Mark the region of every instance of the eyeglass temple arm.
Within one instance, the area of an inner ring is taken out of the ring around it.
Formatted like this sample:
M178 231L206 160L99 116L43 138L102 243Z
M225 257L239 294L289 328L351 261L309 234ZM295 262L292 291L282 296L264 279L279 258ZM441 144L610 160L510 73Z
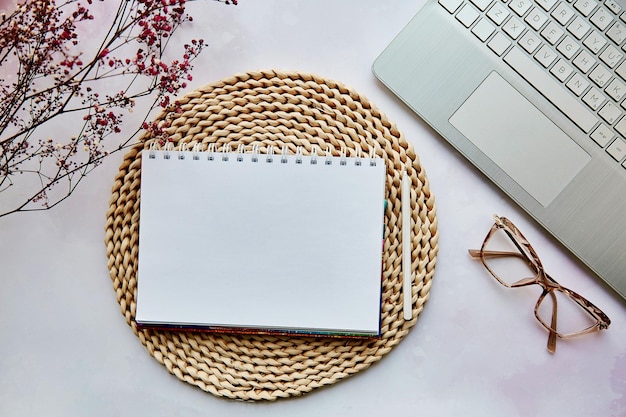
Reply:
M549 293L552 298L552 309L551 328L547 330L549 330L549 335L547 345L547 350L551 353L555 353L556 349L557 331L556 332L557 326L557 299L554 291L549 291Z
M468 252L471 257L480 259L482 257L488 258L503 257L508 257L513 256L525 259L527 258L518 252L496 251L483 251L479 249L469 249Z

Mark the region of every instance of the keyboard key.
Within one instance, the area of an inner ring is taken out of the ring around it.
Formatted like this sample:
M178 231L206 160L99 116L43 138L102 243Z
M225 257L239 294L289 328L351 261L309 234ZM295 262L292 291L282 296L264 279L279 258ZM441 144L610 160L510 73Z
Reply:
M576 57L572 62L579 69L584 73L587 73L596 62L595 58L590 54L587 51L583 50Z
M606 100L605 96L603 96L599 90L593 87L583 96L583 100L592 110L596 111L603 105Z
M551 14L563 27L572 19L575 14L574 10L565 3L561 2L554 10Z
M622 52L621 52L612 45L609 45L602 53L599 58L607 65L611 68L615 67L621 60L624 56Z
M590 49L590 51L596 54L599 53L602 48L606 45L607 41L601 34L594 30L584 41L583 43L586 47Z
M544 44L539 50L534 56L534 57L543 67L547 68L555 61L557 57L557 53L552 50L551 48Z
M626 92L626 85L617 79L613 79L609 84L605 90L605 92L617 102L621 101L624 96Z
M615 129L623 136L626 136L626 117L624 118L623 118L615 125Z
M589 75L589 78L597 85L602 88L604 88L612 78L613 76L611 72L601 65L597 65Z
M496 25L501 25L504 21L510 14L509 10L500 2L496 2L487 13L487 15Z
M614 104L610 102L607 102L598 113L607 123L612 124L618 120L622 114L621 110Z
M439 0L439 4L443 6L449 13L454 13L460 6L463 2L463 0Z
M469 28L476 20L479 16L479 12L474 9L473 7L467 4L457 13L456 17L465 27Z
M536 0L536 3L540 5L545 11L549 11L557 2L557 0Z
M551 102L586 133L590 132L597 122L595 115L588 110L578 101L565 91L561 85L553 79L531 60L518 48L513 48L504 58L505 61L545 97Z
M613 20L612 16L608 10L603 8L599 8L593 15L590 20L596 27L602 31L604 31Z
M492 0L470 0L479 10L483 11L491 4Z
M551 68L550 72L562 82L564 82L574 71L572 67L563 59L559 59L559 61Z
M528 24L536 30L539 30L545 23L548 19L548 17L536 7L526 16L525 20Z
M513 0L509 5L510 8L517 14L521 17L522 16L529 10L532 5L532 1L530 0Z
M615 0L605 0L604 4L615 14L619 14L621 12L622 8Z
M590 135L593 140L601 147L603 148L607 146L609 142L613 139L614 135L611 129L604 124L600 124L596 130Z
M626 141L618 137L606 150L616 161L620 161L626 157Z
M622 23L616 22L616 23L612 25L608 31L606 33L608 37L618 44L621 44L624 39L625 39L626 33L626 29Z
M624 61L615 71L622 79L626 80L626 61Z
M512 17L504 24L503 29L511 38L515 40L523 33L526 28L524 24L520 20L515 17Z
M559 44L556 49L563 54L567 59L571 59L574 55L580 48L579 44L571 37L568 34Z
M555 45L563 35L564 33L560 26L551 21L544 29L541 34L551 45Z
M589 31L591 27L582 17L576 16L573 22L567 26L567 30L579 40L583 38Z
M505 35L499 32L492 38L492 39L488 44L489 48L493 51L499 56L501 56L511 44L511 43Z
M540 39L531 31L527 31L522 37L519 41L520 46L526 50L530 54L534 53L534 51L538 48L541 43Z
M574 7L583 15L585 16L589 16L593 10L597 7L597 2L593 0L579 0L574 3Z
M572 92L578 96L582 95L587 88L589 87L590 83L586 78L582 76L577 72L567 83L566 85Z
M478 23L473 27L472 31L481 41L486 42L488 38L492 35L496 28L486 19L480 19Z

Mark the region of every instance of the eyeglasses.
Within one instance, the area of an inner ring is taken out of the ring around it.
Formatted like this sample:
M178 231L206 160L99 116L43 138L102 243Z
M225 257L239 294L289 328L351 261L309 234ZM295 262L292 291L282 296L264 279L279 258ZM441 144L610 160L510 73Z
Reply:
M573 291L558 284L551 276L546 273L538 256L533 248L516 226L507 218L494 215L495 222L485 239L480 250L470 249L469 253L472 258L480 260L492 276L501 284L509 288L518 288L536 284L543 288L534 309L535 316L541 325L549 331L547 348L550 353L555 353L557 338L565 339L609 328L610 320L607 315L585 298ZM557 321L557 305L561 310L561 316Z

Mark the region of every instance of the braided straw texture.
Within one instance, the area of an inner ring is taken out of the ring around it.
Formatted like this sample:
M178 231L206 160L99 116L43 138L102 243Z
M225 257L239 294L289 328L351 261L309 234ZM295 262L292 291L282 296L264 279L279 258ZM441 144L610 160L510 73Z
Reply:
M179 379L217 396L247 401L268 400L302 395L320 387L327 386L365 369L382 358L407 335L427 301L436 262L438 235L434 200L426 175L412 147L392 123L364 97L343 85L310 74L268 71L241 74L206 86L179 99L182 110L173 116L164 112L155 121L167 123L167 133L176 146L186 144L190 150L197 143L204 149L214 142L218 149L259 146L260 153L266 153L271 145L279 154L285 144L289 153L295 153L298 146L306 155L318 149L322 155L329 146L335 157L345 148L348 156L373 153L385 159L387 172L384 252L383 257L381 338L373 339L353 339L255 335L235 335L199 332L138 329L135 322L141 161L142 152L154 139L146 132L141 141L126 154L114 182L110 207L107 213L105 241L110 274L121 310L128 324L151 355ZM412 232L413 318L409 322L403 319L401 265L402 259L400 197L402 168L407 170L411 183Z

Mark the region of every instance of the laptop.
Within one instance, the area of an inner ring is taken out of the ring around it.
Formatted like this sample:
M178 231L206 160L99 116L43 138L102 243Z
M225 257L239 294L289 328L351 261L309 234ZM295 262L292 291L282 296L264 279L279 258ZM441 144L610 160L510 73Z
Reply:
M378 79L505 192L621 296L626 299L626 97L626 2L619 0L429 0L373 63L373 72Z

